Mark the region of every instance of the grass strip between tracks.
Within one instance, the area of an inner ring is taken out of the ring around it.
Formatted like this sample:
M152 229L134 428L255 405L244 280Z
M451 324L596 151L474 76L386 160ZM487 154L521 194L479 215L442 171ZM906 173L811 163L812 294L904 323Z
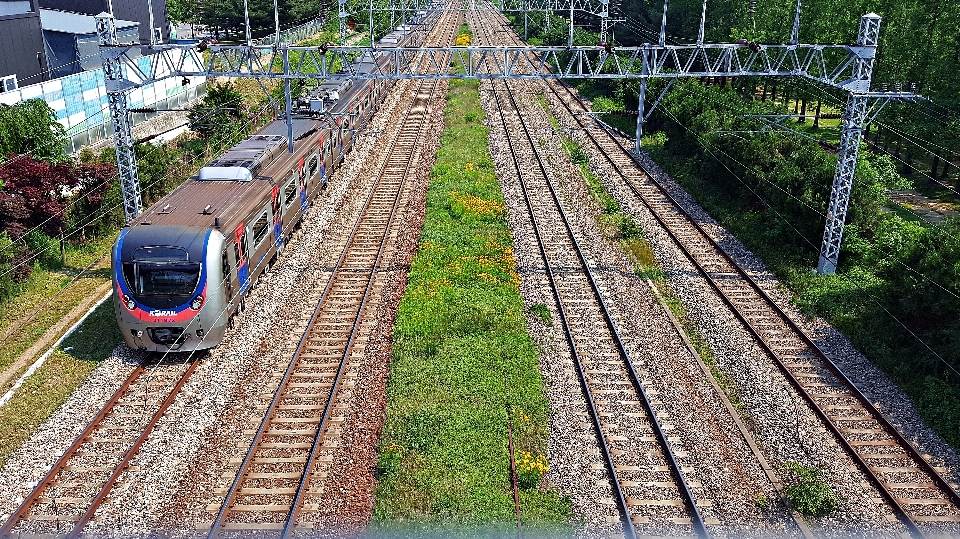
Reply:
M418 252L413 261L393 332L393 356L387 390L388 402L381 446L374 516L375 528L388 529L396 526L432 529L454 526L481 527L505 533L516 526L507 437L508 413L511 409L518 461L525 451L534 459L546 453L549 410L535 348L528 333L504 203L486 143L488 130L483 124L477 81L451 81L445 111L446 125L426 196L426 214ZM570 502L542 483L520 491L521 515L525 528L564 530L570 517Z

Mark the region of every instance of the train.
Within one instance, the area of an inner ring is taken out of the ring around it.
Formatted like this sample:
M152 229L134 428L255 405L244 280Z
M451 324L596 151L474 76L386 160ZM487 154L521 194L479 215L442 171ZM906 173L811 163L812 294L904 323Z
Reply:
M285 119L275 119L210 162L189 179L128 223L120 232L111 252L115 315L125 342L132 348L152 352L192 352L216 347L245 305L245 299L266 269L276 260L290 236L352 148L357 129L365 127L393 84L385 79L326 80L297 101L291 109L295 152L288 152L288 127ZM380 39L380 43L390 47L417 45L416 40L437 22L440 11L433 7L419 12L413 19ZM367 51L355 59L353 69L362 73L391 69L392 55Z

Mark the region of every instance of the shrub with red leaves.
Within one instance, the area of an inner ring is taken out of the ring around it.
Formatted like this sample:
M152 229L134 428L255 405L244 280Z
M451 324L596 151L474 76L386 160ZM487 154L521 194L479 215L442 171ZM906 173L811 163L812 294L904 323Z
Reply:
M56 236L66 225L68 218L67 208L74 196L79 197L73 206L81 206L79 216L93 218L98 211L104 194L110 187L115 170L112 165L100 163L82 164L67 162L52 164L25 156L14 157L0 165L0 231L6 231L14 241L33 228L38 228L51 236Z
M35 229L49 238L57 238L62 231L78 240L85 239L84 229L91 226L99 227L101 223L109 221L110 208L104 208L103 198L111 186L115 173L115 166L101 163L79 164L68 161L53 164L26 156L11 156L10 160L0 163L0 232L4 232L16 243L8 248L15 249L11 262L13 280L19 282L28 278L38 257L52 253L35 253L30 247L37 235L23 237Z

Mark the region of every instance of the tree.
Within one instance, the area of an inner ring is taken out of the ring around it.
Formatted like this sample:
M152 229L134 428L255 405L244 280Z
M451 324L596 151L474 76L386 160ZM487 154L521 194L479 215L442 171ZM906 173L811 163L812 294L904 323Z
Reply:
M168 16L171 22L176 23L194 23L199 22L199 16L198 3L194 0L166 0Z
M244 5L242 0L201 0L201 13L199 22L211 28L219 40L221 30L227 34L223 37L242 39L245 35ZM321 15L324 10L324 2L320 0L307 0L296 2L292 0L278 0L278 11L280 27L284 29L304 20ZM272 34L275 30L275 25L273 0L248 0L248 11L252 37L257 38ZM337 5L335 2L328 5ZM185 2L190 0L177 0Z
M235 132L237 123L246 122L247 116L243 108L243 99L241 94L231 82L221 84L214 84L209 87L207 93L201 102L193 106L188 114L190 129L196 132L204 138L210 140L226 132Z
M40 99L32 99L13 105L0 104L0 163L13 155L29 154L38 159L53 163L66 160L65 148L67 143L66 130L57 120L55 113L46 102Z

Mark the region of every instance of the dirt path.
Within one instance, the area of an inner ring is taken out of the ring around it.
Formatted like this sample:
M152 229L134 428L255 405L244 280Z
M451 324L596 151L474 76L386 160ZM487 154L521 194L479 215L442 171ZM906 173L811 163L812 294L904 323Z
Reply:
M0 373L0 387L5 386L37 357L44 350L58 339L81 317L89 310L92 305L110 291L113 283L107 282L98 287L70 311L62 319L45 331L43 335L26 350L18 356L16 360ZM16 332L22 325L12 325L5 329L0 340L5 339L12 333ZM27 318L31 318L36 311L35 309ZM43 308L42 304L37 310Z
M941 222L947 218L956 217L958 213L953 204L945 203L929 198L919 192L910 190L892 192L889 196L889 199L915 212L923 219L928 222L936 224Z

